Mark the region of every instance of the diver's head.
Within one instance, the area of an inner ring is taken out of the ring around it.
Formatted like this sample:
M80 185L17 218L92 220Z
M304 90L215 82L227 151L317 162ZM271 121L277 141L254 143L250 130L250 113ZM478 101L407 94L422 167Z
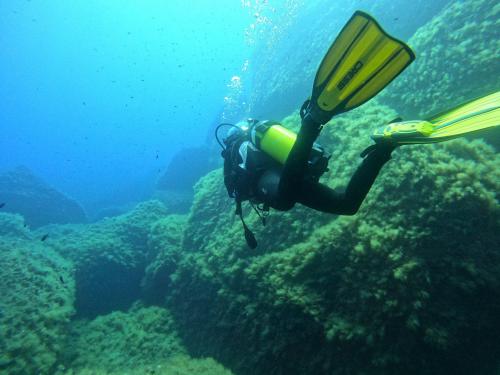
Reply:
M227 133L225 138L224 139L224 143L227 145L237 138L244 137L248 136L251 126L257 121L252 119L247 119L249 120L244 120L240 121L231 127L229 131Z

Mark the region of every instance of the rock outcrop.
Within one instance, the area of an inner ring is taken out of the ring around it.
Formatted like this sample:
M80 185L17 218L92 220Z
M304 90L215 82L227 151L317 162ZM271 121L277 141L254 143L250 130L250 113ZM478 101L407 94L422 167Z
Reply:
M80 223L87 221L86 215L82 207L75 201L49 186L25 167L18 167L17 169L0 174L0 202L5 204L1 209L2 211L18 213L24 216L27 225L34 228L49 224Z
M500 313L500 255L498 251L500 220L500 210L496 194L500 190L498 166L500 158L491 147L480 141L455 140L443 144L403 147L394 153L357 215L353 217L337 217L298 207L287 213L273 212L266 227L259 227L259 218L246 207L247 224L255 230L260 245L254 252L246 247L240 222L236 220L220 179L220 171L214 171L199 182L183 242L184 257L171 278L169 306L181 328L180 332L191 353L212 356L239 374L270 373L274 374L421 373L494 373L500 353L497 337L500 333L496 318ZM335 124L325 128L320 142L332 152L331 170L323 180L330 186L344 187L359 161L359 152L367 145L371 128L392 118L395 112L375 102L335 119ZM296 115L284 120L287 126L300 121Z

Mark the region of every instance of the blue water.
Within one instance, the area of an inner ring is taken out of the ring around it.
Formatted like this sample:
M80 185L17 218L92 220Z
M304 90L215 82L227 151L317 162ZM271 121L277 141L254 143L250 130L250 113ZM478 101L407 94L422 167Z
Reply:
M148 199L157 180L165 171L173 155L182 148L200 145L213 138L213 124L220 120L239 121L243 115L281 119L297 108L309 93L312 75L323 52L352 12L359 8L372 12L392 32L407 38L438 11L447 1L409 5L408 13L392 3L360 0L339 3L335 2L294 0L142 1L0 1L0 173L20 165L26 166L56 189L75 199L91 212L104 207ZM271 108L259 106L263 92L267 91L261 84L274 80L276 62L288 64L292 70L304 65L303 76L289 78L302 83L296 89L273 97ZM417 19L411 15L416 8L421 16Z
M172 155L182 147L201 144L206 138L209 127L221 110L231 77L239 74L251 48L245 40L245 30L254 20L253 13L234 0L204 1L19 1L1 0L0 5L0 149L0 171L24 164L50 184L86 205L97 202L139 198L165 169Z

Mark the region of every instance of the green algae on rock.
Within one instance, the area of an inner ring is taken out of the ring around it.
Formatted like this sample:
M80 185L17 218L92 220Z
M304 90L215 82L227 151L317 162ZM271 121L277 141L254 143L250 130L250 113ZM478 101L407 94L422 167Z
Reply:
M140 204L129 213L84 226L67 226L55 228L51 236L51 245L63 256L73 261L75 265L76 291L76 303L77 315L91 318L118 309L126 310L136 300L140 298L141 292L140 283L144 275L149 251L148 244L148 237L151 226L157 221L167 216L168 212L160 201L148 201Z
M187 215L169 215L159 220L152 225L148 237L148 264L145 271L145 276L141 282L142 290L142 299L150 303L161 304L168 292L170 284L170 278L176 269L178 264L182 257L182 237L185 227L187 219Z
M83 223L87 222L87 216L80 204L59 191L46 184L43 180L33 174L31 170L23 166L20 166L9 171L0 174L0 194L2 201L7 203L3 210L8 212L22 214L27 223L32 227L38 227L52 223Z
M49 247L37 239L33 240L0 236L0 267L2 274L0 285L0 372L16 375L33 374L49 374L53 373L65 349L66 335L71 317L74 313L73 305L74 301L75 287L71 262L65 260ZM25 233L24 226L19 227L19 216L2 214L2 225L11 217L13 226Z
M417 118L442 111L443 109L452 107L464 101L496 91L500 85L498 52L500 48L500 5L495 0L467 0L450 2L444 9L428 23L420 28L408 42L417 53L417 59L408 70L379 96L383 102L391 105L398 109L403 115Z
M171 356L177 354L184 354L185 352L177 335L175 325L167 309L156 307L150 307L144 308L136 307L126 312L115 311L107 315L100 316L91 321L84 320L75 322L72 335L74 342L74 359L69 367L76 369L85 368L94 368L98 370L113 371L125 370L131 368L160 363Z
M240 227L221 183L221 170L212 172L199 182L183 243L186 255L174 274L168 305L181 327L180 331L189 350L197 355L212 356L241 374L267 373L282 374L409 373L486 373L496 366L500 348L496 339L500 332L495 318L500 315L498 232L500 225L500 209L498 203L500 157L485 142L457 140L442 144L401 147L385 167L356 217L337 217L297 207L288 213L273 212L268 225L255 231L261 245L254 253L245 246ZM330 186L344 186L357 165L359 152L368 145L371 129L395 116L393 110L373 102L335 119L324 130L320 143L332 152L331 169L323 179ZM253 228L259 228L257 216L247 212L247 222ZM291 116L284 123L298 123L298 116Z
M0 236L6 236L14 238L30 239L30 230L28 229L22 216L18 214L4 213L0 213Z
M178 336L175 324L169 311L163 308L135 306L127 312L114 312L104 316L100 316L91 321L79 321L74 325L72 337L75 343L71 354L73 358L68 366L70 370L61 371L66 374L158 374L179 375L200 373L218 375L230 375L231 373L211 359L193 359L188 356Z

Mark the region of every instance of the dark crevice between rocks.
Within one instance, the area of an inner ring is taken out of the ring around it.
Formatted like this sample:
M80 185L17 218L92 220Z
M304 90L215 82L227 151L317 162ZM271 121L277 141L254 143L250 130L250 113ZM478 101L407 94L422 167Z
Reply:
M76 274L76 313L75 318L85 318L92 319L99 315L103 315L117 310L126 311L134 302L140 298L141 292L140 283L144 275L144 267L129 268L108 260L101 260L95 265L80 268Z

